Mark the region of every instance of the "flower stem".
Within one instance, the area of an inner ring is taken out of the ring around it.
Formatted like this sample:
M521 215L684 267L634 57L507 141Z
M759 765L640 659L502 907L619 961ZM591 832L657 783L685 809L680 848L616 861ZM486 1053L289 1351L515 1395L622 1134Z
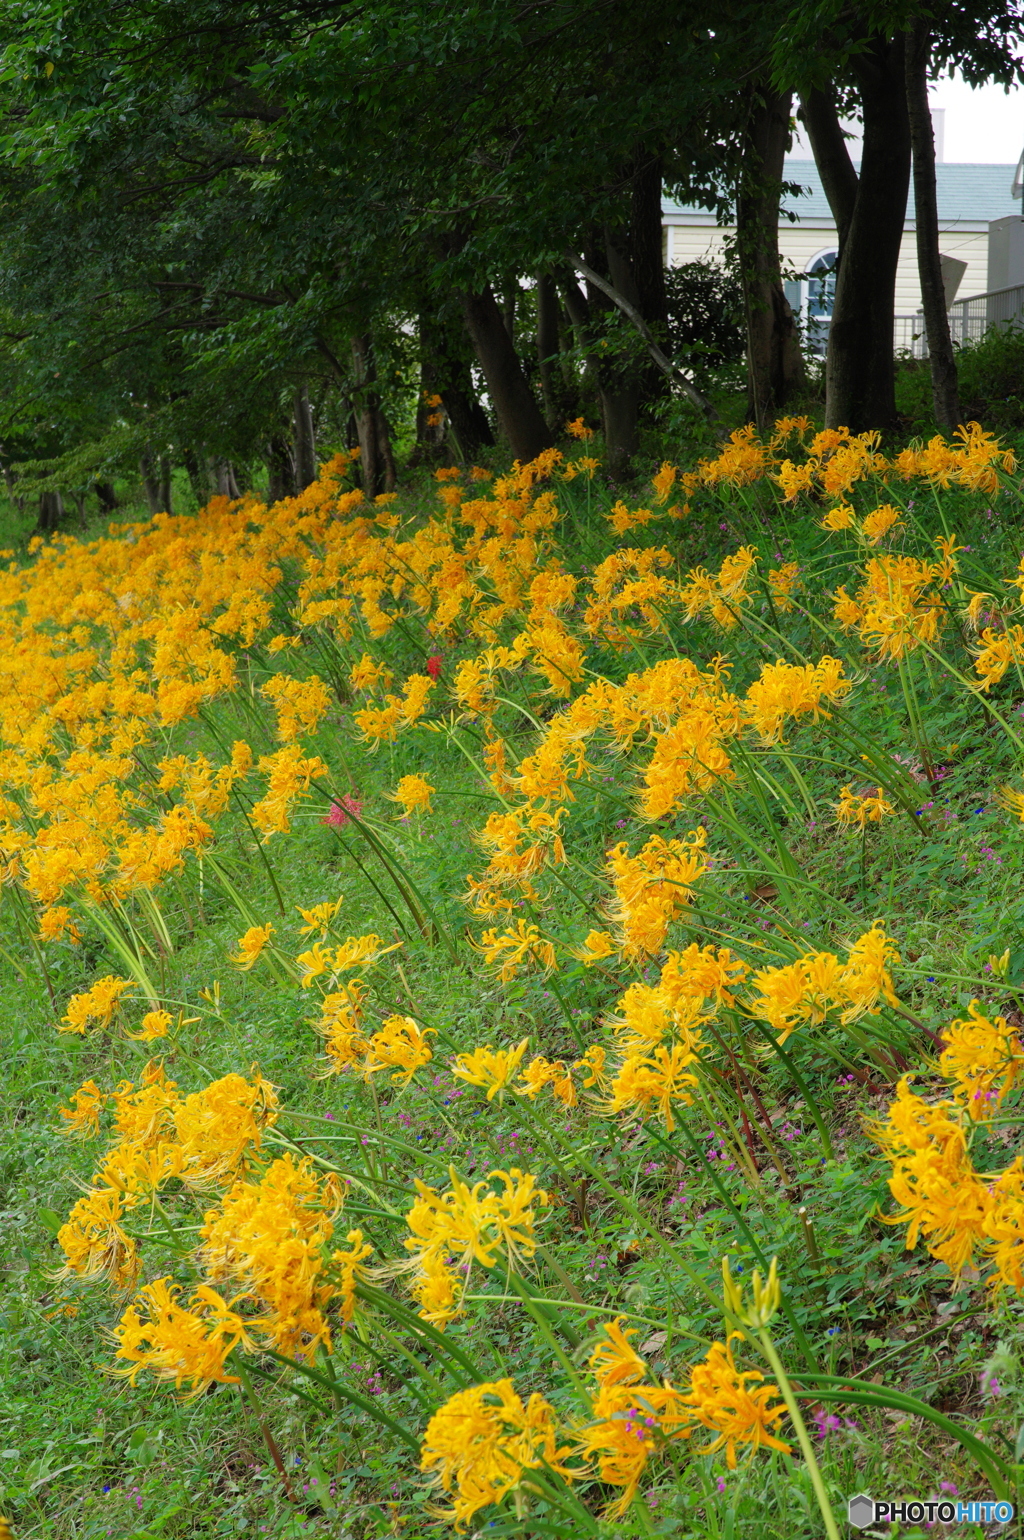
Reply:
M788 1410L807 1466L808 1472L823 1519L827 1540L840 1540L839 1532L821 1473L808 1432L786 1372L767 1328L761 1327L757 1334L763 1352L775 1375Z

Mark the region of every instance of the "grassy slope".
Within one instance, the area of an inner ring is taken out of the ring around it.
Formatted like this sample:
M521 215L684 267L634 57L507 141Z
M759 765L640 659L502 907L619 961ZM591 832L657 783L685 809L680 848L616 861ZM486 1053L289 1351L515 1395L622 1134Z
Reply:
M23 942L10 895L4 900L0 997L5 1043L0 1188L6 1244L0 1346L0 1506L15 1518L18 1536L361 1536L422 1533L403 1455L347 1411L327 1424L281 1387L261 1387L277 1441L293 1467L298 1506L286 1503L256 1426L228 1387L185 1404L146 1380L131 1390L101 1373L119 1302L90 1289L76 1318L63 1315L51 1274L60 1257L46 1215L64 1216L91 1167L92 1149L71 1145L56 1128L67 1091L91 1075L106 1083L144 1062L144 1048L57 1036L52 1003ZM976 1376L999 1342L1017 1335L1017 1304L988 1308L975 1290L952 1295L947 1272L871 1216L885 1196L884 1172L861 1133L861 1114L883 1108L889 1097L846 1081L826 1058L813 1065L814 1086L835 1130L837 1161L825 1164L814 1128L780 1076L769 1074L768 1093L791 1182L815 1220L817 1257L811 1252L788 1193L769 1166L755 1193L723 1157L720 1182L768 1253L778 1251L802 1319L829 1362L914 1387L943 1407L1012 1429L1024 1413L1024 1388L1012 1348L1001 1373L1006 1393L997 1408L980 1396ZM952 745L932 832L924 841L902 820L869 837L863 864L859 842L822 818L789 827L793 853L808 877L831 893L831 911L816 898L807 910L816 944L884 915L915 975L902 997L936 1029L965 1006L973 991L955 980L979 973L990 951L1012 946L1016 973L1024 973L1024 906L1019 887L1021 832L992 802L993 782L1010 773L1010 755L937 679L928 711L936 742ZM324 1079L304 997L278 985L264 966L240 976L225 961L244 925L219 892L192 884L168 895L166 908L177 945L161 979L163 994L200 1015L199 989L220 981L223 1021L204 1019L185 1041L209 1076L258 1063L291 1108L385 1129L474 1175L517 1155L532 1167L529 1122L510 1107L489 1112L442 1070L428 1087L376 1101L351 1079ZM467 923L456 897L477 856L469 832L485 816L478 785L457 753L420 733L368 757L340 708L319 730L315 746L374 816L392 823L402 856L455 932ZM575 1045L550 985L534 977L499 986L474 965L451 961L408 926L400 970L378 969L379 1003L447 1028L463 1047L531 1034L533 1051L570 1056ZM666 1535L814 1536L821 1531L803 1470L773 1456L732 1473L718 1460L695 1460L657 1491L651 1523ZM678 1331L721 1328L694 1298L679 1301L646 1237L630 1230L592 1191L559 1189L558 1261L590 1302L626 1308L657 1324L671 1307ZM399 934L365 874L310 804L295 836L269 847L285 903L284 918L250 841L235 837L251 906L299 949L295 908L344 894L343 933ZM642 1200L697 1264L730 1248L749 1265L749 1250L709 1174L713 1161L682 1162L634 1128L599 1151L604 1170ZM822 1459L834 1491L934 1491L940 1478L984 1494L960 1453L911 1419L870 1413L822 1440ZM512 1306L478 1306L496 1353L526 1388L545 1385L549 1356ZM991 520L973 499L950 497L947 514L1001 570L1013 571L1019 554L1015 507L1004 500ZM889 751L912 755L894 674L877 669L856 692L859 719ZM117 966L95 936L83 948L51 947L46 962L59 1010L70 993ZM724 868L675 944L714 931L741 857L711 816L710 833ZM680 566L713 565L750 532L725 517L682 528ZM614 818L594 799L573 809L572 835L596 854L610 836L637 842L646 830L631 814ZM585 1037L622 985L582 971L562 982L568 1010ZM424 769L439 788L435 816L402 824L385 796L401 774ZM367 1390L422 1423L403 1381L352 1342L349 1351ZM768 889L729 930L752 940L771 924L775 896ZM787 558L819 538L808 519L778 537ZM818 775L823 804L850 772ZM190 1086L203 1077L185 1060L170 1069ZM813 729L793 735L793 751L814 752ZM205 745L198 726L179 742L190 753ZM715 1147L714 1131L693 1118L694 1137ZM710 635L695 640L706 656L715 646Z

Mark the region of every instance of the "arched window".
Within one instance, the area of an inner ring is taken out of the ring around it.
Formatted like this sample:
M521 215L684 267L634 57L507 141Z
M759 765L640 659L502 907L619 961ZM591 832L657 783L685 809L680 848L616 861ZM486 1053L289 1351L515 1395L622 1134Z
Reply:
M821 355L825 354L829 329L834 306L836 276L835 272L838 253L835 249L829 249L816 256L809 266L805 277L801 284L801 319L804 325L806 344L811 352Z

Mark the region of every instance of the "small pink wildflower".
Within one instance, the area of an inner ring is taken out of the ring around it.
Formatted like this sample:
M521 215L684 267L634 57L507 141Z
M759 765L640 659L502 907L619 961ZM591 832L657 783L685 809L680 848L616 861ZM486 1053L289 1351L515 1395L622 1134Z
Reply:
M350 814L357 818L361 815L363 803L349 794L345 794L340 801L332 801L331 809L321 821L328 827L341 828L348 824Z

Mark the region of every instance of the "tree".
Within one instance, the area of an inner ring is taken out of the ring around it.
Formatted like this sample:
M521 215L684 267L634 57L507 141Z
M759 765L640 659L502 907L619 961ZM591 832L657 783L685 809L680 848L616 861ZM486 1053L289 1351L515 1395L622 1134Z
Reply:
M748 413L761 431L803 383L804 367L795 322L783 288L778 240L778 230L784 158L789 143L792 92L774 90L766 80L754 80L749 88L749 111L743 134L741 166L736 199L736 224L747 340L748 384Z
M849 62L864 130L860 172L855 171L843 138L834 97L820 89L809 99L805 116L813 149L839 233L836 287L826 358L826 425L858 432L873 428L889 431L896 426L893 343L896 272L905 223L911 159L910 129L906 98L904 33L861 35Z
M933 405L936 421L951 433L961 420L956 363L949 324L939 247L939 231L933 126L928 101L928 72L931 50L931 37L928 19L917 17L908 31L905 50L906 95L912 148L917 256L932 384Z
M625 284L646 324L662 327L659 145L669 145L676 159L712 94L731 88L718 63L720 47L698 5L673 4L663 13L578 0L553 11L539 0L513 13L489 0L468 11L441 13L436 6L377 5L369 27L361 14L305 0L283 13L207 0L111 10L89 1L67 15L48 2L18 9L23 41L8 50L8 81L30 76L8 128L7 155L39 164L45 193L76 231L101 228L96 205L102 203L110 246L130 229L136 263L118 262L115 283L141 291L173 229L179 267L161 278L164 325L195 317L193 370L207 367L226 337L233 356L268 377L287 365L284 333L300 354L312 343L326 357L348 355L352 339L372 335L381 310L401 311L418 283L417 254L432 252L429 285L443 303L454 297L472 337L495 410L516 453L531 454L551 438L492 292L510 274L542 271L596 229L604 268ZM635 410L664 386L645 364L638 386L625 363L604 373L613 456L635 438Z
M896 426L892 333L895 281L913 159L919 265L932 365L936 414L949 427L956 414L955 369L942 296L933 143L927 105L927 80L939 69L958 65L971 80L1018 78L1022 68L1013 53L1024 15L1020 0L1003 0L997 5L868 4L852 7L831 0L814 11L790 11L775 41L776 84L798 87L814 155L839 233L836 291L826 361L826 420L830 426L890 430ZM852 165L840 122L840 106L854 109L863 123L864 138L860 171Z

